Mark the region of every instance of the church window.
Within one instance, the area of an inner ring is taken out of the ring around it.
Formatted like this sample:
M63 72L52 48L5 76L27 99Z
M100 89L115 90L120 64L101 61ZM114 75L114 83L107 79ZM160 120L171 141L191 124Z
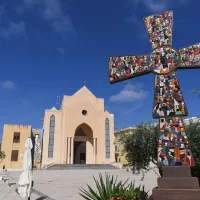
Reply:
M20 143L20 132L14 132L13 139L13 143Z
M109 123L109 119L106 119L105 122L105 140L106 154L106 158L110 158L110 134Z
M11 157L11 161L18 161L18 150L12 150Z
M48 154L48 158L53 158L53 154L54 142L54 138L55 124L55 117L53 114L50 118L50 122L49 133L49 139Z

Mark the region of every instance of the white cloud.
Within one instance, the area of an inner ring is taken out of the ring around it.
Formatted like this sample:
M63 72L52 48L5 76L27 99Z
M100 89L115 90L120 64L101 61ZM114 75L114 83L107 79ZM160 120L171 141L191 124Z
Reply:
M24 0L24 4L28 7L34 5L32 4L36 4L34 3L39 1L36 0Z
M151 12L150 15L156 13L154 14L166 11L172 8L172 5L177 6L184 6L190 1L188 0L176 0L176 3L177 4L171 4L175 2L175 1L169 0L129 0L129 3L125 6L130 9L132 14L124 20L128 23L131 23L135 25L133 26L137 26L137 30L136 34L139 39L143 40L148 38L145 26L141 16L137 16L135 13L136 10L141 9L144 7Z
M124 114L128 114L134 112L139 109L141 108L141 106L137 106L129 110L124 112Z
M5 8L6 4L2 4L4 5L0 5L0 17L4 14L5 10Z
M168 0L154 1L156 0L143 0L143 2L144 6L152 12L158 12L165 11L167 10L170 3L170 1Z
M176 2L171 0L130 0L129 3L130 1L129 5L131 5L135 7L137 6L141 6L141 5L146 7L149 11L154 12L162 12L168 10L172 4L173 3L175 2L176 5L185 5L190 1L188 0L176 0Z
M47 20L55 31L56 32L64 39L66 39L66 34L72 34L76 35L76 32L71 20L70 16L65 12L61 9L61 5L59 0L44 0L44 9L42 12L42 14L45 20Z
M181 4L185 4L189 3L189 0L179 0L180 5Z
M135 25L139 27L143 26L143 25L139 19L138 19L136 15L132 13L132 15L124 20L127 22L134 23Z
M4 27L0 28L0 36L1 38L9 40L14 37L16 38L25 37L26 35L26 27L24 22L22 21L21 21L18 23L9 22L8 27L6 28Z
M61 9L60 2L57 0L44 0L44 8L43 13L42 13L45 19L48 20L53 20L57 18L59 16L63 15L63 13Z
M148 92L142 89L142 84L130 85L132 84L128 84L123 88L122 92L121 90L118 94L114 95L112 95L109 100L111 102L131 102L137 100L145 99L148 93Z
M65 54L65 49L61 48L57 48L58 52L62 55Z
M16 84L13 82L8 80L6 81L0 82L0 87L6 89L15 89L16 88Z
M34 12L39 14L39 15L43 21L49 24L53 31L60 35L62 39L67 40L67 36L70 35L77 35L75 28L70 17L64 9L63 10L64 6L62 5L60 0L23 0L23 4L21 5L13 6L13 9L19 14L21 14L27 11L28 13L29 9L34 8Z
M129 17L124 20L128 23L131 23L135 25L137 28L136 33L138 38L142 40L149 38L147 36L146 30L144 24L141 17L140 21L136 15L132 13L133 14Z
M135 6L133 7L141 6L141 5L145 7L152 12L158 12L165 11L171 3L171 0L130 0L130 5Z

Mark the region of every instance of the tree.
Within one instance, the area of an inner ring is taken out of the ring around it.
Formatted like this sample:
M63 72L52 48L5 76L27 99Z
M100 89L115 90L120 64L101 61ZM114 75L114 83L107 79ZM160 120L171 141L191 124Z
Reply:
M124 147L124 152L126 156L127 161L133 172L134 173L138 173L142 172L143 174L148 171L152 168L150 164L153 163L157 166L158 142L158 138L159 128L158 124L152 123L145 123L143 122L136 126L136 127L133 134L123 135L122 136L120 140L122 143ZM196 163L200 163L200 121L194 122L193 123L191 119L185 126L185 130L186 134L188 137L191 148L192 153L196 162Z
M194 123L191 119L188 124L185 125L185 131L187 136L189 140L189 143L191 147L191 151L194 157L196 163L200 163L200 120L198 120L195 122Z
M158 124L152 123L145 123L143 122L141 123L135 127L134 132L133 134L122 135L120 141L123 144L124 148L124 152L126 156L127 161L133 172L134 173L138 173L148 171L150 168L150 163L154 163L156 166L157 162L157 151L158 137L158 133L159 129Z
M4 160L6 156L5 152L0 150L0 164L3 160L3 158Z

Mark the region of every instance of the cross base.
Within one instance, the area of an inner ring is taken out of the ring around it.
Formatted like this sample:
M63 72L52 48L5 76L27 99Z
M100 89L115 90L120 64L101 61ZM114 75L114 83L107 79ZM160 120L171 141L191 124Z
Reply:
M198 181L199 180L195 177L191 177L191 171L189 166L165 166L161 169L163 169L163 176L161 179L160 177L157 179L158 187L154 188L152 191L153 200L175 200L179 199L184 200L199 200L200 198L200 189Z

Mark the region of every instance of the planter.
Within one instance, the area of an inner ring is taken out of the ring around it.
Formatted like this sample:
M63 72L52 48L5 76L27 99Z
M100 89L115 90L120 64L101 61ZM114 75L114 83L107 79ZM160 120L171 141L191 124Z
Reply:
M191 166L191 176L193 177L197 177L199 182L199 186L200 184L200 165L195 165L197 166ZM162 178L163 176L163 171L161 166L159 169L159 173Z

